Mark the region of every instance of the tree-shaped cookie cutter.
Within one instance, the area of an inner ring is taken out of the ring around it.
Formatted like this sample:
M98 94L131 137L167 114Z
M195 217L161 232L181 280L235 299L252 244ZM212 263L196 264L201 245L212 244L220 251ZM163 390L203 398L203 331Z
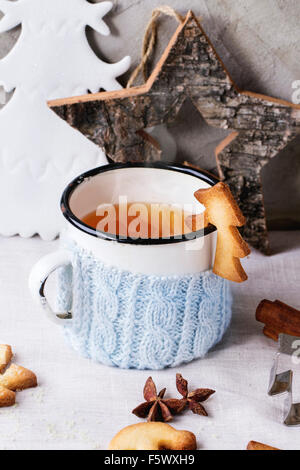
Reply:
M300 337L292 336L285 334L279 334L278 341L278 350L276 354L270 376L270 383L268 393L271 396L287 393L284 410L284 419L283 423L288 426L300 426L300 403L293 403L293 370L288 370L278 373L280 355L283 354L290 355L293 362L293 364L300 363L299 359Z

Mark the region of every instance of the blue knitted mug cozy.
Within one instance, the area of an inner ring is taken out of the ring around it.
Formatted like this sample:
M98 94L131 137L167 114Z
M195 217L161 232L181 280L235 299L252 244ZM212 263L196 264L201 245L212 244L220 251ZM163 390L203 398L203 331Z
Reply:
M230 324L232 300L229 282L207 271L196 274L175 276L161 276L138 274L106 265L87 251L74 243L63 244L72 254L72 266L61 268L58 273L58 306L61 311L71 310L73 318L65 327L65 336L68 343L83 356L110 366L131 369L161 369L189 362L196 358L201 358L219 341Z

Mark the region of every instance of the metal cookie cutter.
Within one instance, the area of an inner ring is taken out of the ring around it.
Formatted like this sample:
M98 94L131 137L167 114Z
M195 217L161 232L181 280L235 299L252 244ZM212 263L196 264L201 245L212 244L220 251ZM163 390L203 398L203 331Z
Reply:
M283 423L288 426L300 426L300 403L293 403L293 370L287 370L277 374L279 364L280 354L291 355L291 364L295 365L299 365L299 374L300 372L300 362L299 358L300 344L300 337L291 336L286 334L279 334L278 341L278 350L276 354L270 376L270 383L268 393L271 397L278 394L287 393L284 409L284 419Z

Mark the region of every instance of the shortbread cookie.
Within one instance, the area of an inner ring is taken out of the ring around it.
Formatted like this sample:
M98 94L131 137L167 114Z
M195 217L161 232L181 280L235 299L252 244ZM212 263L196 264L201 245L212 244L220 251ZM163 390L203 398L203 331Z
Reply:
M217 245L213 272L218 275L231 281L240 282L247 280L247 276L241 264L240 259L250 254L250 249L241 236L237 227L245 225L245 219L236 202L228 186L221 182L208 189L201 189L195 192L195 196L198 201L205 206L207 220L218 229Z
M6 389L8 388L2 387L0 384L0 408L2 407L6 407L13 406L15 403L15 394L13 391Z
M11 346L7 345L1 345L0 343L0 373L2 373L5 369L11 360L13 356L12 350Z
M109 446L109 450L181 450L195 450L197 447L195 435L188 431L184 431L177 430L168 424L159 422L148 422L131 425L121 430L112 440Z
M258 451L277 451L280 449L272 447L262 443L254 441L251 441L248 443L247 450Z
M3 375L0 375L0 385L14 391L18 390L22 390L33 387L37 387L37 379L35 374L31 371L18 365L12 364L5 372Z

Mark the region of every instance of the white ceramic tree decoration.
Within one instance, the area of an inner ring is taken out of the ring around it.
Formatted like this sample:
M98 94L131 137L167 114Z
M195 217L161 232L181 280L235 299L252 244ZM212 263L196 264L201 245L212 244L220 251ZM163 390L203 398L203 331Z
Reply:
M109 35L109 30L102 18L112 7L111 1L92 4L84 0L0 0L0 10L5 14L0 23L0 32L7 31L21 23L22 29L18 42L6 57L0 61L0 83L7 92L15 90L11 99L0 112L0 234L8 236L19 234L25 237L29 237L37 233L45 240L50 240L56 237L63 224L59 209L59 198L66 184L79 174L93 167L106 163L106 157L97 147L53 113L47 106L47 100L84 94L89 91L96 92L100 89L113 90L121 88L116 78L130 67L130 58L126 57L116 64L107 64L100 60L91 49L86 38L86 26L89 25L102 35Z

